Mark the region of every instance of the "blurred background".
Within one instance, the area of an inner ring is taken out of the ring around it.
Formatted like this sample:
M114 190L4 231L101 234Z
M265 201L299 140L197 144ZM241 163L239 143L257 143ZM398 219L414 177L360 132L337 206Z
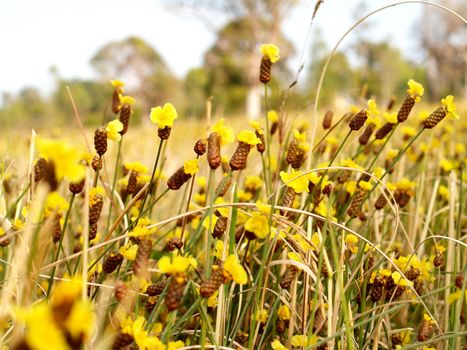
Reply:
M117 0L44 1L18 0L3 2L0 16L0 36L3 44L0 69L0 128L66 126L73 117L73 111L66 87L70 89L84 123L89 126L100 125L114 117L108 108L112 78L126 81L125 93L136 97L134 121L147 119L151 107L172 101L183 118L204 118L206 100L211 96L215 116L232 116L259 117L263 89L258 80L260 58L259 45L266 42L276 43L281 48L281 59L273 68L271 107L278 109L283 102L290 111L305 111L314 103L317 84L324 62L339 39L354 23L372 11L394 2L379 0L354 1L332 0L321 1L309 0L144 0L130 1ZM467 26L452 14L433 6L412 3L388 8L365 21L344 40L330 64L319 101L321 107L344 108L373 96L381 103L385 103L394 95L401 99L405 94L407 80L412 77L425 85L427 102L435 102L447 94L454 94L458 100L467 99ZM439 0L433 2L448 7L467 18L467 0Z

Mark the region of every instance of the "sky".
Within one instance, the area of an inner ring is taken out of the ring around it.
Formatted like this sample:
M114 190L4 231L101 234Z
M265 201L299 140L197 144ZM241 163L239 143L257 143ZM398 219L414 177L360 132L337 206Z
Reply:
M172 71L179 77L183 77L189 69L202 65L204 53L215 41L215 32L198 17L187 11L179 12L167 5L172 0L166 0L162 3L157 0L15 0L7 1L3 0L0 13L0 38L2 45L0 60L0 96L5 92L16 93L26 86L33 86L46 93L53 89L53 80L50 73L50 67L55 66L63 78L96 78L95 74L89 62L98 49L106 43L133 35L139 36L151 44L163 57ZM355 21L357 13L362 16L377 8L396 2L385 0L325 0L318 12L313 28L319 27L328 45L332 48L342 35ZM409 4L390 8L374 16L372 20L373 26L367 35L376 40L388 40L408 54L415 47L412 39L413 21L421 14L422 4ZM315 0L298 0L298 4L284 22L284 33L293 42L298 53L303 50ZM343 47L352 41L354 33L342 43ZM299 66L299 57L292 61L293 69ZM218 24L222 23L223 17L219 16L215 18ZM313 30L307 44L314 39Z

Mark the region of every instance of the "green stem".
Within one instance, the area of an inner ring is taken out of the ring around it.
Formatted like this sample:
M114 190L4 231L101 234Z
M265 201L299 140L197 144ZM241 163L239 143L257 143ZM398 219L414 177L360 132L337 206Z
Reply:
M118 146L117 153L114 171L113 180L110 196L110 202L108 214L107 223L105 232L108 232L110 226L111 218L113 203L114 192L115 190L117 179L118 168L121 154L121 150L123 141L123 138L119 141Z
M95 187L97 186L98 178L99 178L100 166L98 166L95 172L95 174L93 182L93 187ZM98 165L101 165L102 163L102 157L103 156L99 155Z
M141 206L140 212L143 212L145 204L152 192L154 184L154 178L159 160L164 139L161 138L160 141L158 148L157 153L154 164L150 180L150 184L149 185ZM140 218L137 218L134 225L136 225L139 219Z
M70 215L73 203L75 198L75 194L73 193L70 199L69 204L69 205L65 218L62 232L58 245L54 260L54 262L58 260L62 246L63 240L65 236L66 230ZM56 270L56 266L54 266L52 270L51 274L47 291L47 298L49 298L53 283Z

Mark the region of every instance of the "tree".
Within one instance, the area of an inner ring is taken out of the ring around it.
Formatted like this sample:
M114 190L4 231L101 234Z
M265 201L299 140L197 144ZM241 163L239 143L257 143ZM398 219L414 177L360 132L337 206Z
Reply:
M262 91L258 79L260 56L258 49L260 43L269 42L276 43L281 49L282 62L274 67L276 78L281 66L284 73L286 69L285 59L293 53L293 47L282 34L281 29L283 21L287 14L297 2L296 0L242 0L238 1L226 0L202 0L198 1L182 0L170 1L170 5L178 9L189 9L203 21L207 27L216 31L217 37L216 42L206 55L204 67L209 72L208 93L214 93L214 102L221 104L230 110L246 103L246 115L252 118L258 117L260 112L260 95ZM223 25L213 22L218 18L222 18ZM220 88L226 88L225 92L220 91Z
M251 18L239 18L228 23L219 31L217 40L205 55L204 66L208 73L208 84L207 88L208 94L214 95L214 101L229 110L233 110L247 103L251 108L246 108L248 116L254 118L258 116L258 106L252 106L252 99L259 98L260 89L258 77L259 71L260 57L256 27ZM273 70L276 82L288 74L286 62L293 49L291 44L281 34L274 41L281 49L281 60L274 66Z
M438 99L444 95L449 94L457 94L467 98L467 25L462 21L445 11L428 6L426 6L417 26L419 35L419 44L425 56L423 61L427 62L428 72L428 91L433 99ZM463 15L467 14L467 2L464 0L452 0L448 1L444 1L444 5L457 12Z
M129 94L136 97L140 106L146 108L166 102L170 97L170 101L174 102L174 92L178 87L178 82L172 74L161 56L146 42L142 39L137 37L130 37L119 41L115 41L107 44L100 49L91 60L92 65L103 79L107 80L116 79L120 79L126 83Z

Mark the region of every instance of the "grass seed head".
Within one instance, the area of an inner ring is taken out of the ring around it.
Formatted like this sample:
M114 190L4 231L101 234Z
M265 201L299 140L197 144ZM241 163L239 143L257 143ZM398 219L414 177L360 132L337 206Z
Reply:
M106 153L107 149L107 132L105 127L101 126L95 130L94 139L94 146L96 151L99 156L101 156Z

